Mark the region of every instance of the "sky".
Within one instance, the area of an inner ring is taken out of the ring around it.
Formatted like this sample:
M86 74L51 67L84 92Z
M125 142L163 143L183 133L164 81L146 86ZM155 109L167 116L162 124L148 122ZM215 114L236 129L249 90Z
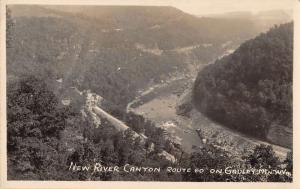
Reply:
M294 4L296 0L101 0L96 2L104 5L156 5L173 6L182 10L188 13L197 15L216 14L228 12L245 11L249 11L255 13L255 12L278 9L293 9Z

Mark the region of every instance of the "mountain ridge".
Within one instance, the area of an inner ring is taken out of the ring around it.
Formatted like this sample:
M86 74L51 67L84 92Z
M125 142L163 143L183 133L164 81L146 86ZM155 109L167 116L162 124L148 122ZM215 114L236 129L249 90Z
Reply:
M236 51L208 66L199 73L194 86L193 99L199 111L216 121L247 134L269 140L274 143L292 148L292 138L291 134L292 124L292 94L293 30L293 23L288 23L276 26L265 33L261 34L254 39L249 40L242 44ZM282 133L275 136L276 131ZM286 128L288 132L281 128Z

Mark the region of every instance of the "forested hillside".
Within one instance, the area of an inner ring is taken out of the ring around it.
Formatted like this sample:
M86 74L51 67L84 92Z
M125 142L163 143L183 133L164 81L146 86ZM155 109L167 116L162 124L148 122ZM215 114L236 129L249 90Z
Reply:
M47 6L43 7L35 6L11 6L11 19L14 24L10 31L14 39L10 45L11 47L8 51L8 63L7 67L9 75L17 77L26 74L31 74L51 81L62 78L64 87L75 86L81 89L90 89L123 108L135 96L137 91L150 83L157 83L186 73L190 70L194 70L198 64L207 64L228 50L236 48L241 42L254 36L267 28L252 20L246 19L199 18L185 13L175 8L169 7L126 7L110 6L88 7L63 7Z
M126 117L133 129L124 132L118 132L110 123L103 119L98 128L90 119L84 120L80 113L72 111L72 107L62 107L58 105L59 101L55 96L53 92L49 91L45 82L32 76L22 78L22 82L8 82L8 105L7 126L8 138L7 142L8 154L8 179L31 180L85 180L89 179L98 180L117 180L121 176L125 180L155 180L154 176L145 176L133 173L125 176L107 173L102 173L94 174L68 171L71 162L81 164L84 162L92 163L101 162L105 165L123 166L127 164L147 166L167 166L173 164L169 160L165 160L160 153L164 150L178 158L181 154L181 149L175 146L169 141L165 139L163 130L154 126L152 122L145 120L141 117L131 114ZM140 138L133 138L133 130L135 130L140 133L145 132L147 137L147 141L141 142ZM158 179L172 180L178 178L177 176L160 175Z
M271 147L262 145L238 157L211 143L201 146L196 146L194 152L190 154L186 153L181 144L174 142L172 134L152 121L134 113L126 111L126 105L135 98L138 92L161 83L168 84L168 80L188 77L201 64L207 64L238 46L241 42L254 36L267 28L249 19L198 18L171 7L128 7L122 6L82 7L27 6L17 5L8 7L7 16L7 162L7 180L63 180L144 181L267 181L288 182L292 181L292 157L290 153L285 160L280 160ZM166 171L166 167L183 168L224 169L229 165L237 169L241 168L286 169L285 173L259 176L253 173L247 175L225 174L218 175L210 174L195 174L191 172ZM89 171L75 171L69 168L72 163L79 165L101 163L101 167L118 167L122 170L126 165L137 169L158 167L163 171L159 173L136 171L131 172ZM127 126L122 132L116 128L113 122L104 117L97 116L92 107L105 110L113 119ZM199 75L197 82L202 81ZM210 65L206 70L214 67Z
M246 175L232 174L201 174L193 172L166 172L167 167L179 167L195 169L204 168L206 172L210 169L224 169L228 166L232 166L232 169L254 168L267 169L278 169L285 168L288 172L292 173L292 154L288 155L285 161L280 161L275 155L271 146L257 146L252 154L247 154L241 159L233 156L227 152L212 145L208 145L190 154L185 153L180 146L176 145L165 137L165 131L142 117L132 114L126 115L124 121L133 128L123 132L117 132L110 123L103 119L97 128L90 120L84 120L78 112L74 112L71 107L59 107L58 101L53 92L49 91L45 82L32 76L23 78L21 82L9 82L7 93L8 97L7 112L7 126L8 180L69 180L122 181L126 180L133 181L233 181L255 181L290 182L292 178L290 174L275 175L277 174L263 175L250 174ZM121 171L126 164L135 167L160 167L162 172L156 173L146 171L138 172L109 172L101 171L93 173L93 171L73 171L69 169L71 162L79 165L101 163L103 167L118 166ZM138 138L133 138L133 131L144 133L148 138L143 142ZM171 161L162 154L163 150L175 158L175 161Z
M289 23L278 26L276 26L266 33L264 33L255 38L244 43L232 54L225 57L208 66L198 74L194 87L194 100L199 110L207 115L214 120L234 129L238 130L244 133L269 140L280 145L291 147L292 138L291 134L292 126L292 97L293 39L293 24Z

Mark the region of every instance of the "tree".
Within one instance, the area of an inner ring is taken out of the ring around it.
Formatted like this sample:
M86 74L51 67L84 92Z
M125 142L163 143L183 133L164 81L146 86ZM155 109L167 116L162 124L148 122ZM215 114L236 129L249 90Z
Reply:
M292 128L292 92L293 44L293 23L287 23L271 29L269 31L243 43L235 52L218 60L204 68L199 72L194 85L193 92L193 99L197 109L215 121L249 135L266 140L271 127L275 123L280 123L276 125L284 126L290 131ZM275 143L288 147L292 147L284 141L275 139L270 139Z
M8 94L7 117L7 141L8 159L10 166L9 179L21 178L26 179L32 179L32 174L36 178L43 179L45 175L49 174L47 168L50 166L56 166L60 156L59 155L57 149L60 131L64 129L66 123L65 120L68 116L69 113L67 109L59 109L57 106L58 101L52 92L50 92L44 82L34 77L26 77L17 82L10 82L8 85L7 96ZM55 176L56 172L53 172L51 176Z
M253 167L259 169L263 168L268 169L278 167L278 166L280 163L278 156L277 158L274 151L273 150L272 146L267 146L263 144L260 145L255 147L255 148L252 154L250 154L247 158L247 162Z
M187 167L191 167L192 170L198 169L202 169L205 171L201 174L193 171L189 173L184 173L183 176L183 180L186 181L203 181L207 182L212 181L238 181L238 178L232 177L231 176L224 173L225 168L229 166L235 166L238 164L234 164L231 160L226 152L222 150L218 149L213 146L207 146L196 152L192 153L188 160L186 164L188 164ZM210 173L210 169L219 170L223 169L223 172L219 174L214 174Z

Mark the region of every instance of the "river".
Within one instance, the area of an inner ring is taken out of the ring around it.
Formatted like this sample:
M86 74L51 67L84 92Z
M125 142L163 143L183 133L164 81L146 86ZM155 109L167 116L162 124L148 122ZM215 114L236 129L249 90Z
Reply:
M185 78L180 77L171 81L161 84L153 86L146 90L132 102L128 104L127 111L132 111L143 116L152 121L157 125L166 129L175 142L181 143L182 147L186 152L190 153L196 150L203 145L203 142L208 142L228 151L233 155L240 156L250 152L256 145L263 144L272 146L277 156L282 160L284 160L289 149L250 137L221 125L212 121L193 108L189 117L177 115L176 112L176 107L180 100L184 90L190 90L191 86L194 81L191 77ZM196 130L200 129L203 136L200 140L200 138Z

